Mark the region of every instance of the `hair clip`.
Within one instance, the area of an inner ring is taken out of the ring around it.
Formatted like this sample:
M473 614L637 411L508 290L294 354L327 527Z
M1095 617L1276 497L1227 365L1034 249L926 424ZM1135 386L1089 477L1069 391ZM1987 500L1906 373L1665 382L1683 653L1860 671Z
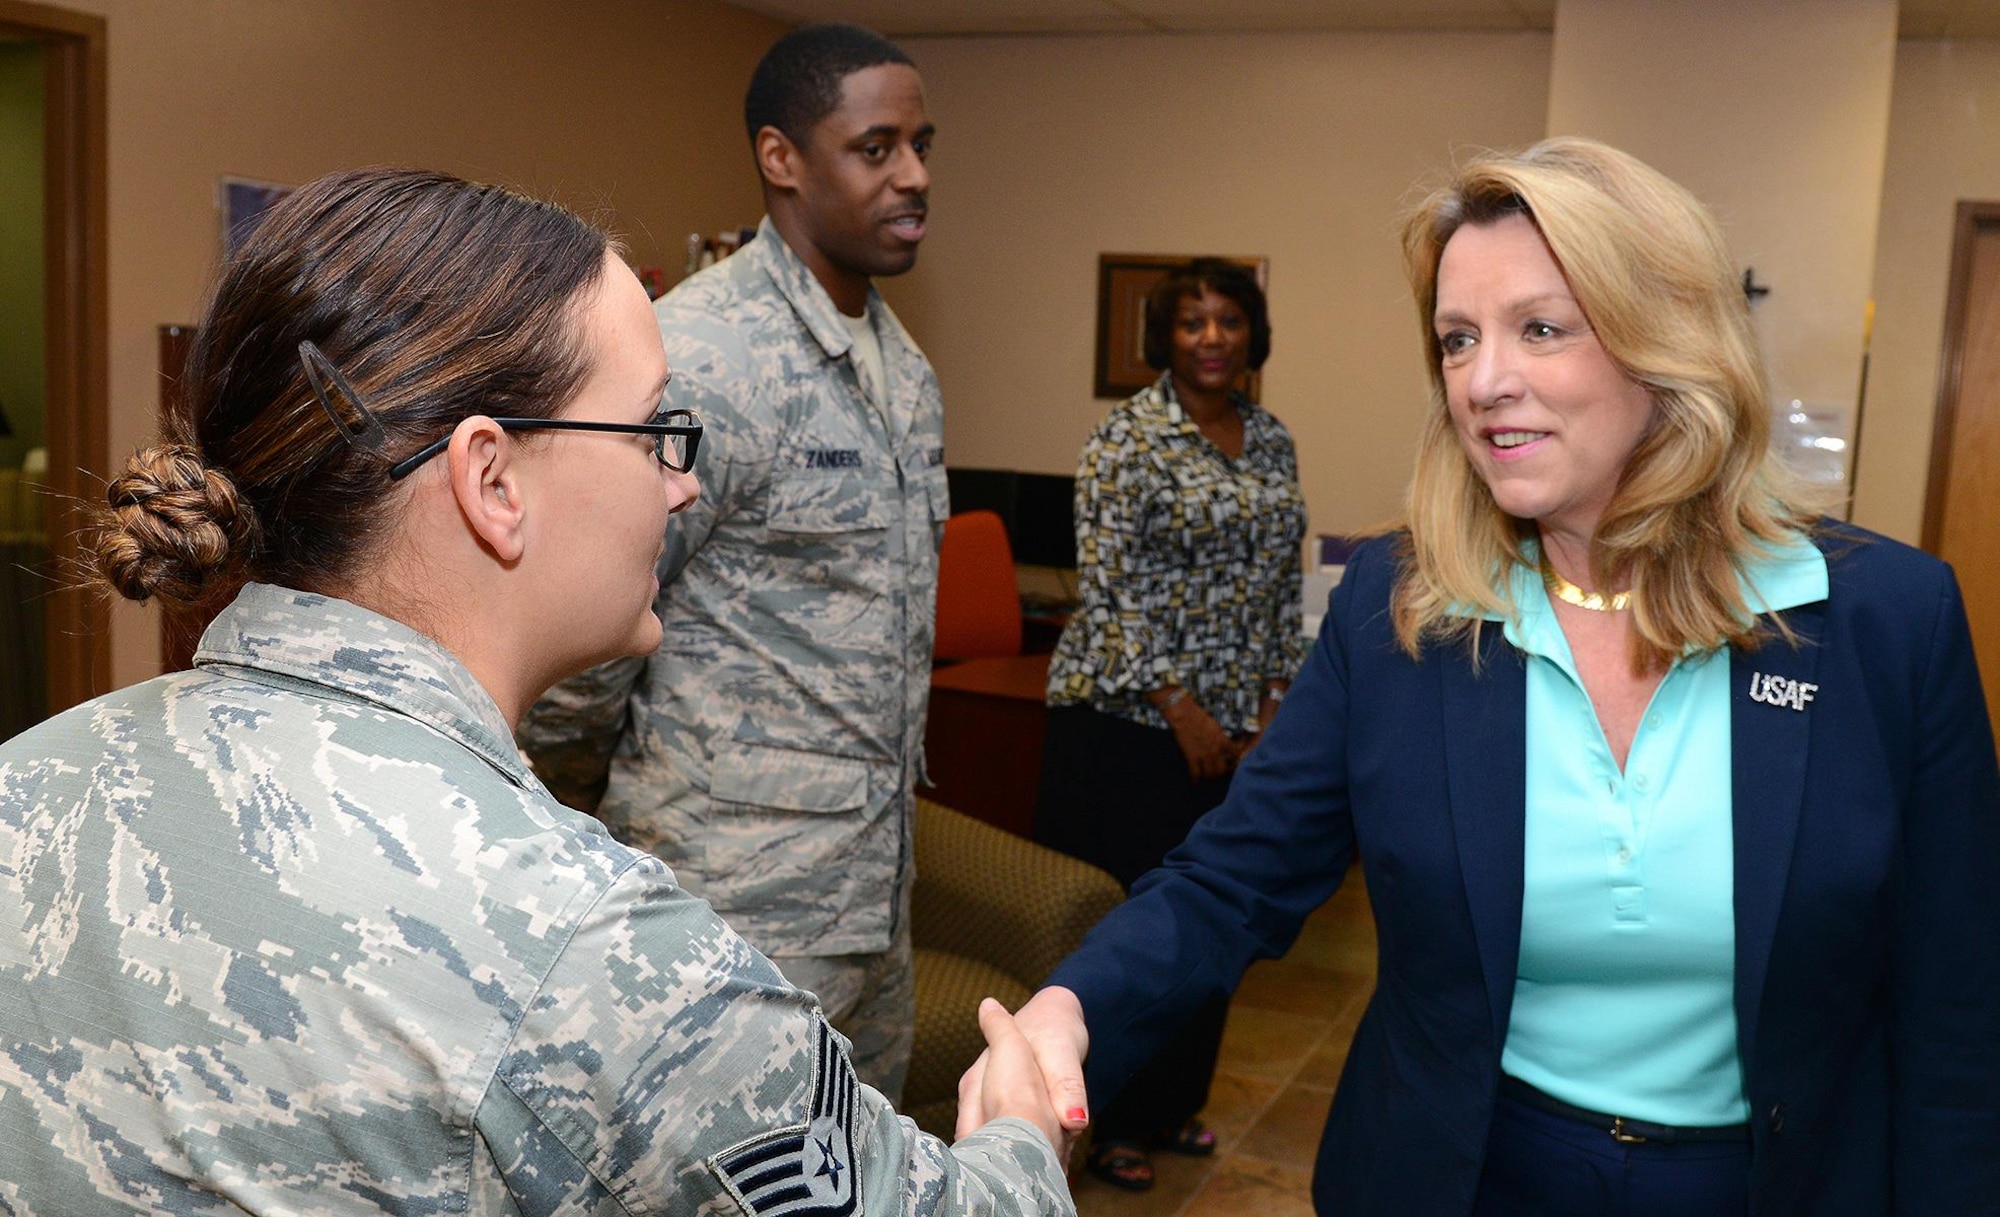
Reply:
M379 453L386 446L386 433L379 419L368 407L363 397L311 340L303 340L297 348L309 387L343 439L351 446L368 452ZM344 421L329 392L329 382L353 407L360 420L358 429Z

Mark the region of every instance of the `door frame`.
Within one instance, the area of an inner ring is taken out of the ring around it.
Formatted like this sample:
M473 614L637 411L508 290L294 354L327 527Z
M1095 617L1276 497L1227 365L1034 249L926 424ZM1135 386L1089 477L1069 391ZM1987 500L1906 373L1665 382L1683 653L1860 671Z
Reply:
M86 503L101 502L108 461L108 376L107 25L105 18L25 0L0 0L0 32L28 37L43 49L45 80L45 414L49 451L47 518L53 566L59 582L47 601L48 695L51 714L109 690L111 684L110 613L105 597L78 582L74 573L91 569L82 532L90 523Z
M2000 230L2000 202L1960 200L1957 204L1935 413L1921 540L1922 549L1936 555L1941 545L1965 350L1967 311L1971 295L1974 246L1982 227L1991 226Z

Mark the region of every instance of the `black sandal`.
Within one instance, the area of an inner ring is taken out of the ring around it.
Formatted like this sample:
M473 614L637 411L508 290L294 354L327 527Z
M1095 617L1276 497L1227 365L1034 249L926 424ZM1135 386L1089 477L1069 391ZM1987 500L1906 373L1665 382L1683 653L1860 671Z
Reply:
M1217 1135L1198 1118L1191 1118L1179 1127L1155 1135L1151 1143L1153 1149L1191 1157L1205 1157L1214 1154L1217 1143Z
M1086 1166L1090 1174L1109 1185L1126 1191L1141 1192L1152 1189L1156 1180L1147 1150L1138 1141L1119 1139L1097 1141L1091 1149Z

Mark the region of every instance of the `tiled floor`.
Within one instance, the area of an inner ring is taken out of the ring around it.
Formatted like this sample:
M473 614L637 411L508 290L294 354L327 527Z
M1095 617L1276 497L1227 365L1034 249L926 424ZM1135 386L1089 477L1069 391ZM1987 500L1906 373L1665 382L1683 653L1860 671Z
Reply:
M1358 870L1331 901L1311 918L1287 957L1254 965L1233 1000L1216 1078L1204 1118L1218 1134L1218 1152L1208 1159L1155 1154L1156 1186L1145 1194L1119 1191L1078 1170L1072 1182L1081 1217L1216 1217L1254 1214L1258 1217L1312 1217L1309 1189L1312 1162L1338 1073L1375 976L1374 932Z

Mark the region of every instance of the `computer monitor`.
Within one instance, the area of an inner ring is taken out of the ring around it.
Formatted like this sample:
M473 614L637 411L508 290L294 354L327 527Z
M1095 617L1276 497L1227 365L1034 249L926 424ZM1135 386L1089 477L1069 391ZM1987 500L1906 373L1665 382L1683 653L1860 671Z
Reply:
M1074 479L1066 476L1026 473L1009 470L947 467L947 473L952 513L983 509L994 511L1003 520L1017 564L1073 569L1076 563L1073 514Z
M1069 476L1023 473L1018 475L1016 494L1016 525L1010 537L1018 564L1073 569L1076 565L1074 510L1075 480Z
M992 510L1001 517L1012 545L1015 528L1015 511L1017 474L1010 470L946 467L951 514L958 514L975 510Z

